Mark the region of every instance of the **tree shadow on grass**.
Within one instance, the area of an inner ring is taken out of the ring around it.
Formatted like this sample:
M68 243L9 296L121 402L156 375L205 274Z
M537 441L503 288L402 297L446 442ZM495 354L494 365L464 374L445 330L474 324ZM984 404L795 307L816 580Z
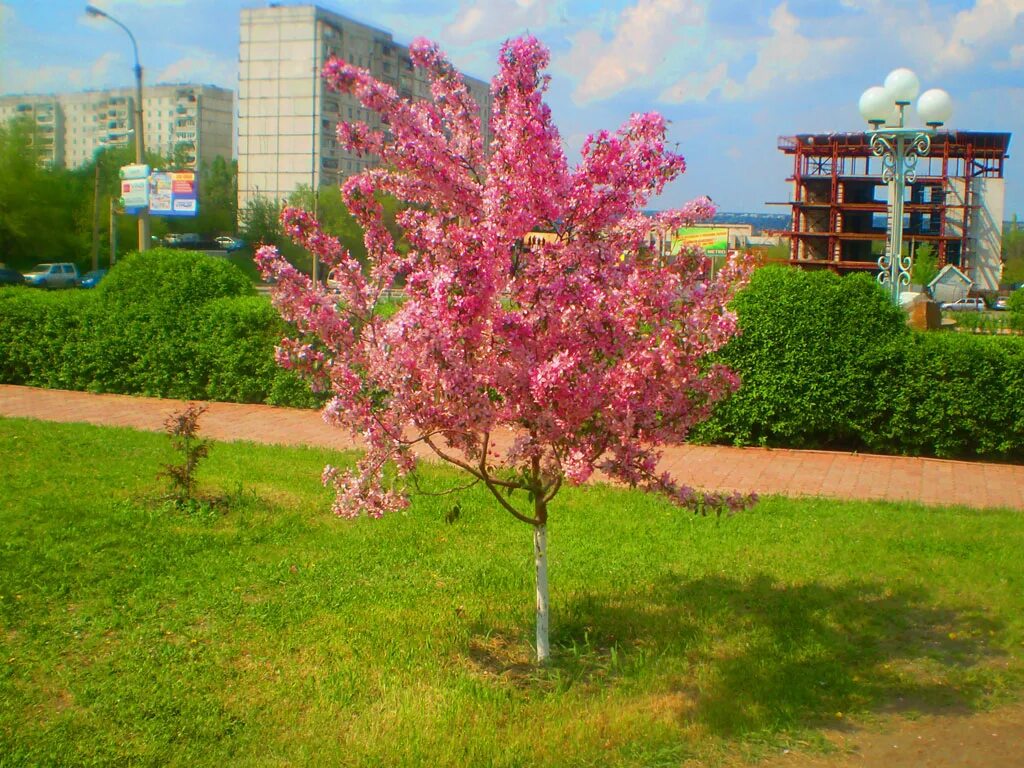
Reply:
M575 596L553 617L554 673L564 678L611 683L617 678L658 676L661 693L683 694L687 702L679 716L702 723L710 732L724 736L761 730L776 731L799 725L841 724L846 713L889 710L946 711L980 706L986 694L985 666L1003 655L986 643L1003 625L973 610L953 610L935 605L925 588L862 582L833 585L814 583L788 585L761 574L746 580L717 575L689 581L672 575L642 592Z

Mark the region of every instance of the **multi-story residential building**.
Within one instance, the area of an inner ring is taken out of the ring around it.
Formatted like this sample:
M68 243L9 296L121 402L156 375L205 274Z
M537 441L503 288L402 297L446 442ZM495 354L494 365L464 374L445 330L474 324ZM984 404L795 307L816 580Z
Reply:
M35 125L43 162L50 165L74 168L89 162L98 148L132 145L136 117L135 88L125 88L45 95L0 95L0 123L18 116L30 117ZM218 155L231 160L234 126L234 99L232 91L208 85L147 85L143 92L144 139L147 150L178 160L181 166L198 168Z
M917 160L915 180L905 189L904 256L926 243L934 247L940 266L951 263L970 277L977 291L997 290L1001 273L1001 232L1004 210L1004 166L1011 134L952 130L939 132L932 140L929 153ZM804 134L779 138L779 150L793 156L792 199L782 204L791 207L791 229L784 234L790 239L790 263L805 267L822 267L840 271L878 269L877 259L885 247L888 211L887 186L881 179L882 160L873 154L867 133Z
M240 11L238 174L240 212L256 196L282 201L301 184L314 188L335 183L376 163L373 158L359 157L344 150L336 141L335 127L338 121L361 121L378 130L383 127L377 114L364 108L354 97L328 90L319 73L330 56L339 56L355 65L369 69L378 80L392 85L404 98L429 98L429 82L422 72L413 67L407 47L395 42L389 33L312 5L288 6L273 5ZM481 109L481 119L485 132L489 130L491 99L488 83L465 76L465 81Z

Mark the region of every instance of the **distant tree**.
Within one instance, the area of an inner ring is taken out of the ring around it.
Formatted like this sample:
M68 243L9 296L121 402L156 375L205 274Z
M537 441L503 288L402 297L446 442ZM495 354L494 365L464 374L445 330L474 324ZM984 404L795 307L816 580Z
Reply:
M218 156L208 163L204 163L198 175L199 191L199 213L191 226L197 231L207 234L234 233L236 229L237 216L237 162Z
M1024 281L1024 230L1018 224L1016 216L1014 216L1012 223L1004 231L1002 242L1002 251L1003 267L1002 284L1015 284Z
M923 243L916 248L912 261L911 272L911 282L925 287L926 291L928 285L937 276L939 271L937 254L935 248L929 243Z
M40 167L39 138L34 121L18 117L6 125L0 125L0 259L12 266L23 269L41 261L80 261L87 252L87 241L76 224L75 214L85 190L79 177L65 169Z
M315 200L311 188L307 185L301 185L288 197L287 205L315 214L324 232L337 238L342 246L361 263L367 264L367 252L364 242L365 232L356 217L352 215L344 201L340 187L334 186L320 187ZM402 237L402 231L397 222L398 213L405 207L392 195L378 193L375 198L381 206L382 219L386 228L395 239L399 250L404 252L409 248Z
M281 209L279 203L266 197L258 196L250 199L240 214L240 234L246 241L254 246L263 245L279 246L283 239L283 233L280 220Z

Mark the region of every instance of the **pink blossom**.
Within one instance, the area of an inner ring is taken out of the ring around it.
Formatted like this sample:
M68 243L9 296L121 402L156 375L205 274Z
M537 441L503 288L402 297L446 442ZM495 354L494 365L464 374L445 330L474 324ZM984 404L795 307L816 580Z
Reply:
M562 482L583 483L598 469L619 481L657 492L695 511L730 510L751 502L748 497L703 495L656 473L660 446L685 440L690 429L739 384L735 374L707 358L737 333L736 318L726 306L750 267L739 259L708 280L704 253L689 250L664 261L650 249L650 237L711 216L715 208L707 197L652 217L642 211L685 167L684 158L667 147L665 119L654 113L633 114L618 131L602 131L587 139L576 165L569 164L546 102L548 51L530 36L506 42L492 86L491 145L484 147L478 110L461 78L435 44L417 39L409 55L431 78L431 100L412 102L360 68L333 57L322 70L329 87L351 95L380 114L386 133L356 123L338 126L338 140L351 150L380 157L380 166L348 178L341 187L347 206L364 230L369 266L364 269L306 213L288 208L281 214L286 233L329 265L331 283L315 287L271 248L261 248L255 259L265 275L275 278L274 303L297 334L279 345L278 360L332 395L323 418L363 438L367 451L353 470L326 469L322 479L337 492L336 514L378 516L407 504L403 479L415 468L413 445L424 444L489 486L503 507L528 522L542 523ZM397 218L405 245L401 248L384 222L378 193L392 194L408 206ZM378 312L384 291L395 286L404 277L407 298L397 313L386 319ZM503 428L520 435L510 448L497 450L492 437ZM555 234L552 242L527 246L525 236L536 229ZM516 487L530 492L508 498Z

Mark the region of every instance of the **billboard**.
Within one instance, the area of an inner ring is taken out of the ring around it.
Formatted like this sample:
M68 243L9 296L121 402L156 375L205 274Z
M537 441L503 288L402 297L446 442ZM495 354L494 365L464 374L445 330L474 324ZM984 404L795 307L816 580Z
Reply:
M704 249L708 254L720 253L724 254L728 250L729 236L729 228L721 227L686 227L678 229L671 239L671 254L678 254L682 248L698 246Z
M198 194L196 173L192 171L156 171L150 175L150 188L149 209L151 215L167 217L195 217L198 212Z
M150 171L149 166L139 165L121 167L121 203L127 214L136 215L148 206L150 216L173 217L195 217L198 213L198 182L196 172L191 170L167 171Z
M121 199L121 204L124 208L137 210L146 207L149 201L148 193L149 189L148 180L150 169L148 165L129 165L121 167L119 171Z

